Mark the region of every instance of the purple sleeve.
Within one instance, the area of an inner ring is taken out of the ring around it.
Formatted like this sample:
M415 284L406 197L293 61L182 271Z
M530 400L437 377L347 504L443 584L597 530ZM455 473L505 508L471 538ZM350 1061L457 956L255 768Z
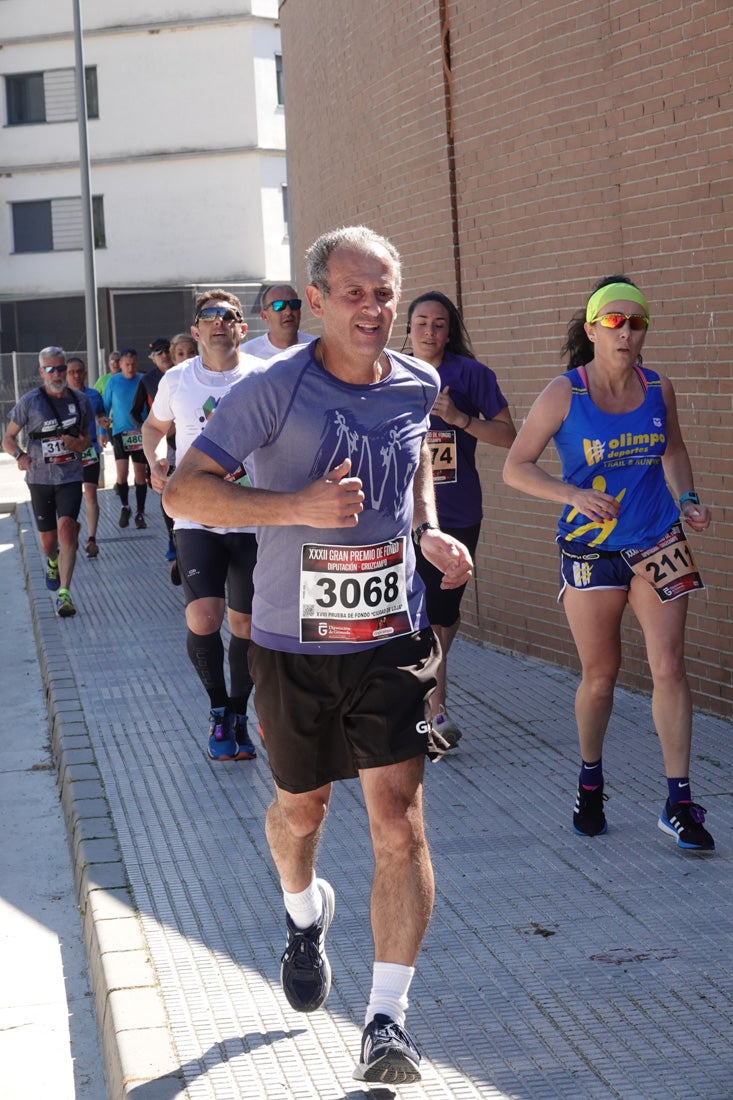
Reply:
M475 403L482 415L488 420L493 419L508 403L500 388L494 371L483 363L477 363L476 368L472 371L469 386L469 396Z
M193 442L191 446L199 450L219 465L229 474L234 474L241 470L242 464L240 460L236 459L205 435L201 433Z

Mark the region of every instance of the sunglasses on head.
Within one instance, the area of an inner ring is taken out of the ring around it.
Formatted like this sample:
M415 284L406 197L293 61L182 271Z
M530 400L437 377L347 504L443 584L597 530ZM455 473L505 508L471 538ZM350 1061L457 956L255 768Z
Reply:
M67 369L66 365L53 365L45 366L44 364L43 369L44 373L48 375L55 373L65 373Z
M225 323L241 322L242 318L240 313L230 307L228 308L213 306L205 306L197 314L195 318L195 323L200 323L201 321L210 322L221 320Z
M635 331L639 331L648 327L649 321L645 315L641 314L633 314L629 315L613 312L597 318L595 323L599 323L603 327L614 329L622 327L627 320L631 329Z
M275 312L280 312L289 306L291 310L296 311L301 309L302 304L302 300L297 298L292 299L278 299L271 302L264 308L267 309L271 308Z

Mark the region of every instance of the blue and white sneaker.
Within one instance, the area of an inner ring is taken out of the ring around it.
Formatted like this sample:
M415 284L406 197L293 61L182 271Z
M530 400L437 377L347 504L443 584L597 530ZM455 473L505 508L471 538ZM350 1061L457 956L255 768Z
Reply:
M448 715L444 706L441 706L437 715L433 716L432 721L433 728L442 738L446 742L448 749L455 748L462 736L462 732L456 724Z
M668 798L658 821L658 826L660 830L676 838L678 847L688 850L710 851L715 849L714 840L709 832L704 828L705 816L706 812L705 808L693 802L678 804L672 807Z
M281 959L281 982L284 993L291 1007L297 1011L306 1013L315 1011L321 1007L327 999L331 986L331 968L325 952L325 937L335 911L335 897L333 889L326 880L316 879L323 901L323 910L321 918L306 930L297 929L286 911L287 944Z
M388 1016L378 1013L364 1030L362 1037L361 1060L353 1075L356 1080L394 1085L408 1084L422 1080L419 1066L422 1055L407 1031Z

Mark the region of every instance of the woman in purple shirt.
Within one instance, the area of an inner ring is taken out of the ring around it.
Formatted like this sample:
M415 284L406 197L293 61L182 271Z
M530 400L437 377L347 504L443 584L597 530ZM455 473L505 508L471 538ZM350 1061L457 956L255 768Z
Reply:
M512 418L493 371L475 358L461 315L452 301L440 291L429 291L413 300L408 309L408 328L413 354L438 370L441 382L441 391L434 405L428 434L440 527L460 540L475 555L482 519L482 490L475 460L477 441L509 449L516 435ZM442 577L421 554L417 546L417 568L426 586L428 615L433 629L440 641L443 655L436 688L431 697L434 726L451 748L460 740L461 732L446 712L446 671L448 651L460 625L460 605L465 587L449 591L440 588Z

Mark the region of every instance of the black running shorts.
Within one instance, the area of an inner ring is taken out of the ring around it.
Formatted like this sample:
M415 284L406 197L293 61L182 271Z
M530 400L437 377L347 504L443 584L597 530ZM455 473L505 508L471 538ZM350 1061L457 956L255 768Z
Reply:
M91 484L98 485L100 480L101 464L101 458L97 461L84 465L82 471L84 484Z
M38 532L49 532L57 529L59 517L70 517L77 520L82 502L82 482L80 480L56 485L48 485L32 484L28 486Z
M112 443L114 456L116 460L130 459L135 465L142 464L147 465L147 461L142 449L127 451L124 445L123 437L129 433L120 432L112 436Z
M178 563L186 605L197 599L211 597L227 599L227 605L231 610L244 614L252 614L253 572L256 561L257 547L255 534L247 532L218 533L204 529L179 528L175 532L175 541Z
M385 766L430 753L433 747L428 697L435 686L441 648L430 628L352 654L327 656L284 653L250 643L249 664L256 691L256 708L275 785L294 794L314 790L336 780L355 778L361 769Z

